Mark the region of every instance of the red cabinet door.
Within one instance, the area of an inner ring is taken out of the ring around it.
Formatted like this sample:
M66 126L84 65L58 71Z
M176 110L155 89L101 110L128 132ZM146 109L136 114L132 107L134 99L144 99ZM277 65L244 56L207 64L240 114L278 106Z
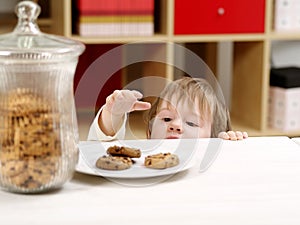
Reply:
M260 33L264 32L265 0L175 0L174 27L174 34L207 34L250 33Z

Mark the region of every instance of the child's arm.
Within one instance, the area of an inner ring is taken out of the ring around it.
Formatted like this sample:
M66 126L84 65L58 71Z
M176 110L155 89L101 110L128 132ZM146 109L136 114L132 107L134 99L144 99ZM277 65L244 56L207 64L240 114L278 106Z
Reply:
M237 140L241 140L247 138L248 136L247 132L233 131L229 131L225 132L220 132L218 136L218 137L223 139L226 140L233 140L233 141Z
M137 91L123 90L117 90L107 97L106 102L100 115L98 121L99 126L103 133L107 135L112 136L119 130L124 118L125 114L137 110L146 110L151 107L150 103L146 102L139 101L142 97L141 93Z

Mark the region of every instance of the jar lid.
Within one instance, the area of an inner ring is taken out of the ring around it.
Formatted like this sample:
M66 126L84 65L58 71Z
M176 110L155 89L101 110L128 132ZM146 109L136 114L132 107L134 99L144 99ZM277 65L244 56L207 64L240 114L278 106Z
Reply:
M18 17L18 23L13 32L6 34L0 36L0 62L5 60L5 63L17 61L35 62L52 61L67 61L72 58L77 57L84 51L85 47L81 42L69 39L61 36L46 34L40 31L36 21L41 10L39 5L32 1L22 1L16 6L15 11Z

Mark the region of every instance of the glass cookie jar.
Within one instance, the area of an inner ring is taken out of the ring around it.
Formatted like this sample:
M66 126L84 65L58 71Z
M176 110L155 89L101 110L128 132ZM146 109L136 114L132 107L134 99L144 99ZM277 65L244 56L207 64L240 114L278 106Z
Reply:
M15 7L18 18L18 23L13 32L0 36L0 184L1 188L12 192L29 193L37 193L61 187L67 181L72 177L78 158L78 151L77 146L79 139L73 89L73 80L79 56L84 50L85 46L79 42L58 36L42 33L37 25L36 20L40 12L40 7L32 1L22 1Z

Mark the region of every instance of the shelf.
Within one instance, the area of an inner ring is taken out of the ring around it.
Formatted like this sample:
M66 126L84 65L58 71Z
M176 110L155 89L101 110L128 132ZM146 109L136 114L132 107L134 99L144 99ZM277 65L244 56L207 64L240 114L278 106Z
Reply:
M167 36L165 35L144 36L132 36L112 37L82 37L78 35L72 35L71 38L85 43L88 44L109 44L114 43L122 44L136 42L158 42L162 41L164 42L169 40Z
M160 2L160 6L158 10L160 27L154 36L144 37L81 37L77 35L72 35L68 27L65 28L66 35L70 37L88 44L123 44L137 42L165 42L181 44L194 52L202 58L209 66L214 73L218 74L217 61L217 42L233 42L233 63L232 67L231 98L231 104L232 116L238 115L239 120L233 120L233 126L239 129L249 132L250 136L273 135L282 135L297 136L300 132L283 132L276 130L267 128L268 102L269 77L271 41L276 40L300 40L300 33L279 33L272 30L274 0L266 0L265 21L264 33L219 34L202 34L174 35L175 1L170 0L155 1ZM157 69L153 64L140 69L128 70L124 76L127 81L149 74ZM158 69L159 73L165 73L167 78L172 79L183 72L171 66L166 66ZM173 66L176 54L175 49L170 45L164 46L164 54ZM65 1L67 8L65 8L65 14L70 18L65 18L65 25L71 25L72 21L69 12L71 8L71 4L67 1ZM134 75L136 71L141 71L140 75ZM156 54L160 54L160 50L156 49ZM251 126L244 125L249 123Z

